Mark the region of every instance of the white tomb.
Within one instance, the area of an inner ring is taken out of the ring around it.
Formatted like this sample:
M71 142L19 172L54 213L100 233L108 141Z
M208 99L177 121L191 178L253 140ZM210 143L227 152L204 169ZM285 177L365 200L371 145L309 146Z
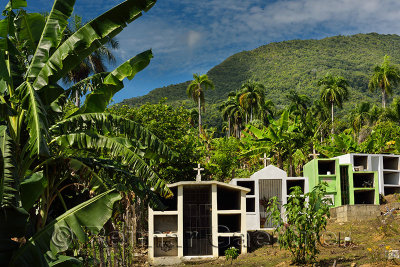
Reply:
M247 230L250 231L264 229L272 229L274 226L266 220L267 214L265 204L272 197L277 196L280 206L286 204L290 193L294 186L300 186L305 194L309 191L308 180L306 177L288 177L286 172L272 165L270 165L258 171L248 178L233 178L230 183L238 186L250 188L250 192L246 196L246 210Z
M379 193L383 195L393 194L396 193L400 193L400 155L388 154L371 154L355 153L351 153L335 157L339 159L339 164L352 164L354 169L357 171L378 171L379 187Z
M166 210L154 210L149 207L148 228L148 256L150 264L159 265L171 265L195 258L212 258L223 256L225 249L233 246L237 247L242 254L247 252L246 200L246 195L250 190L246 188L215 181L202 181L200 176L197 181L183 181L168 185L175 197L163 201L167 208ZM196 170L201 170L200 166Z

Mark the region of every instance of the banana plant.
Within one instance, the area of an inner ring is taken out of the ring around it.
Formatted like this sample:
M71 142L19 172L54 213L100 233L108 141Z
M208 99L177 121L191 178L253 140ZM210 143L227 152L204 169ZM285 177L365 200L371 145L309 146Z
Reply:
M248 128L247 140L253 143L253 147L241 155L245 157L264 154L265 153L274 158L279 168L283 168L284 162L286 159L288 162L290 175L293 175L293 155L297 149L302 149L303 136L299 128L299 122L297 117L295 117L294 121L290 121L288 110L285 110L282 114L279 120L275 120L269 115L269 126L261 130L253 126L249 125Z
M165 196L171 194L164 182L152 169L152 164L159 160L171 159L173 153L156 137L138 124L124 118L103 113L115 93L122 89L124 78L131 79L151 62L152 52L148 50L123 63L113 71L92 76L83 81L96 85L81 108L64 116L66 100L74 87L64 89L57 83L86 57L125 28L127 24L140 17L143 11L148 11L157 0L127 0L89 22L64 41L62 37L73 10L75 0L55 0L52 9L46 18L37 13L29 14L23 8L27 5L26 0L11 0L3 12L4 19L0 20L0 228L0 265L7 266L12 256L11 264L17 266L60 264L66 261L74 262L74 259L57 255L61 250L54 249L49 242L58 225L68 225L77 236L82 233L79 227L96 224L100 228L110 217L113 204L118 198L113 188L116 183L98 173L104 171L123 174L133 189L149 194L151 187ZM76 183L88 187L95 196L71 210L63 198L63 190ZM53 220L47 216L56 197L63 205L66 213ZM33 237L26 233L27 224L36 226ZM86 208L91 211L96 210L91 216L78 216ZM26 244L18 248L25 238Z

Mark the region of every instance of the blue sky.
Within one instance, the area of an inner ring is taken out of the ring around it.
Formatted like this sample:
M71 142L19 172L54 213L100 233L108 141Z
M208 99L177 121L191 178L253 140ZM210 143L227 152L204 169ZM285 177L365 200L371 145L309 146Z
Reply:
M126 98L143 95L155 88L190 80L193 73L204 73L231 55L244 50L250 50L268 43L296 39L320 39L328 36L375 32L385 34L400 34L400 0L263 0L159 0L155 6L140 18L129 25L117 38L120 43L120 49L115 52L119 63L151 47L155 56L149 66L131 81L125 81L125 88L114 97L115 102L119 102ZM122 1L118 0L76 0L75 13L89 20L97 16ZM52 4L52 0L28 0L28 10L35 12L50 11Z

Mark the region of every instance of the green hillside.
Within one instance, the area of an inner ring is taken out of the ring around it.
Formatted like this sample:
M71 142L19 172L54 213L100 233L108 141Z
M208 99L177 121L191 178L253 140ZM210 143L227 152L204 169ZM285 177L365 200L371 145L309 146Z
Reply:
M317 80L328 72L344 76L351 84L350 99L345 105L345 109L351 107L360 101L380 101L379 93L372 94L368 90L368 81L374 66L382 63L385 54L391 55L392 63L400 64L400 35L384 35L372 33L369 34L359 34L351 36L338 36L317 40L294 40L268 44L250 51L241 52L231 56L208 72L209 77L215 84L216 90L206 92L206 99L208 104L216 104L225 99L230 91L238 89L244 81L251 78L261 82L265 85L267 98L271 99L276 105L283 106L286 100L285 95L289 90L294 89L313 98L319 97L319 89L317 85ZM168 97L168 103L191 103L187 98L185 90L189 82L182 83L152 90L148 95L124 100L123 104L137 106L147 102L156 104L162 97ZM216 106L210 105L209 109L214 110ZM399 94L399 90L394 90L395 94Z

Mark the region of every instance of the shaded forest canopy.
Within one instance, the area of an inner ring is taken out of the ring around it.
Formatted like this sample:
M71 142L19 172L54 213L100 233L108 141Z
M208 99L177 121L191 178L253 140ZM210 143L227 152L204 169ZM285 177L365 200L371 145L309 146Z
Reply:
M222 122L217 107L219 103L227 98L229 92L239 89L242 83L248 79L253 79L264 84L266 88L266 98L271 100L279 107L286 106L286 94L293 89L314 99L318 98L320 94L320 89L317 85L317 81L328 72L342 76L348 80L351 87L349 101L344 103L344 112L353 107L355 103L366 101L380 103L380 92L372 93L368 91L368 83L375 65L382 63L385 54L389 55L393 64L400 64L400 36L392 34L388 35L370 33L347 36L340 36L330 37L319 40L294 40L268 44L250 51L244 51L233 55L208 71L208 75L215 85L215 90L206 92L207 113L205 115L205 123L211 126L220 126ZM186 91L189 81L177 84L155 89L144 96L127 99L120 103L132 106L139 106L145 103L156 103L167 96L167 103L174 105L185 104L188 108L195 107L193 103L187 98ZM399 95L399 90L394 88L394 96Z

